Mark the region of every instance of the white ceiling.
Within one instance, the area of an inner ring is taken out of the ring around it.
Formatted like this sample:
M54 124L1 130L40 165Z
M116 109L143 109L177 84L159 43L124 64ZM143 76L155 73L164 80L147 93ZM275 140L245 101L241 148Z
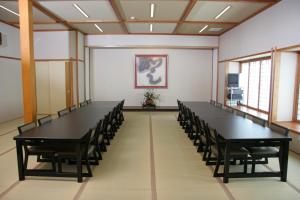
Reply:
M234 27L248 18L257 14L266 8L274 4L277 1L267 0L256 1L244 0L200 0L196 1L192 0L100 0L34 0L40 5L58 18L60 20L55 20L43 13L37 7L33 7L34 30L59 30L76 29L86 34L167 34L200 35L219 35ZM11 24L18 25L18 16L0 8L0 20ZM0 5L4 6L18 13L18 1L14 0L10 1L0 1ZM221 11L229 5L232 7L218 19L214 19ZM84 16L73 6L75 2L89 17ZM150 18L150 6L153 2L155 6L154 17ZM208 24L208 28L199 34L199 30ZM99 25L103 31L103 33L96 29L94 24ZM215 32L209 31L212 28L222 28ZM153 24L153 31L150 32L150 24ZM64 21L65 25L55 23ZM135 17L132 21L131 17Z

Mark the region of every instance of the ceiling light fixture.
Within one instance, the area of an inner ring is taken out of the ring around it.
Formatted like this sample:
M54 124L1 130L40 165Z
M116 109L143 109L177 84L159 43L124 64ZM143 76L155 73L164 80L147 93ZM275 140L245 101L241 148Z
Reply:
M103 33L103 30L96 24L94 24L94 25L99 31Z
M74 7L83 15L87 18L89 18L89 17L77 4L73 4Z
M204 26L199 32L200 33L204 31L208 26L208 25Z
M135 20L135 17L133 16L130 17L131 20Z
M215 18L216 19L217 19L223 15L223 14L231 8L230 4L229 6L228 6L218 14Z
M153 18L154 18L154 16L155 4L153 3L151 3L150 10L150 17Z
M154 31L153 30L153 24L150 24L150 32Z
M9 12L18 16L20 16L19 13L17 13L1 5L0 4L0 8L1 8Z

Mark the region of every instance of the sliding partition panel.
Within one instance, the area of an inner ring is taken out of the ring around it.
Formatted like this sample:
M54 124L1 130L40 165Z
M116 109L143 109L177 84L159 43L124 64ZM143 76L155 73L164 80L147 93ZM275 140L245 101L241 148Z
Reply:
M36 62L36 83L37 103L37 114L50 114L51 107L50 98L50 83L49 62Z
M37 114L56 114L58 110L64 109L67 105L66 79L67 79L66 67L66 63L63 61L41 61L36 62L36 66L37 100Z
M270 77L271 71L271 60L263 60L262 62L261 60L260 78L260 85L259 92L260 90L259 97L259 109L267 112L269 111L270 91L270 83L271 75Z
M249 77L249 83L248 100L248 104L249 106L254 108L258 108L259 87L259 85L260 79L259 81L260 73L260 62L258 61L254 62L251 62L250 64Z

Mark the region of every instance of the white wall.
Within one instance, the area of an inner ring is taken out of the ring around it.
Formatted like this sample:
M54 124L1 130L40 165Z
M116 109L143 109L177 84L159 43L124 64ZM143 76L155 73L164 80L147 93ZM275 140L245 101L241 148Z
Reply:
M299 35L300 31L300 25L299 21L300 17L300 0L283 0L268 9L231 30L220 37L220 60L230 59L271 50L271 48L276 47L280 48L300 44L300 39Z
M212 100L216 100L217 95L216 90L217 92L217 80L218 64L218 51L219 50L215 49L213 51L213 79L212 83L213 81L212 85L213 83L212 90Z
M277 116L277 121L292 121L293 115L294 90L296 78L297 64L297 53L289 52L282 52L281 54L280 65L280 71L279 82L278 95Z
M23 116L23 99L22 90L21 67L20 60L10 59L4 58L0 58L0 92L1 96L0 101L0 122L6 121L17 118ZM0 31L2 34L2 39L3 43L0 47L0 56L6 56L10 57L19 58L20 56L19 31L17 28L10 26L0 22Z
M52 31L50 32L34 32L34 58L37 59L69 59L71 54L70 51L70 36L68 31Z
M95 49L91 51L91 76L92 96L93 100L119 100L125 98L127 106L137 106L142 104L144 89L134 89L134 68L135 54L168 54L169 58L168 75L168 89L156 89L155 91L161 95L161 100L158 104L162 106L173 106L177 105L176 99L192 101L209 101L211 94L212 62L212 50L196 50L162 49Z
M85 95L86 99L90 99L90 58L89 60L90 56L90 52L89 48L86 47L85 50Z

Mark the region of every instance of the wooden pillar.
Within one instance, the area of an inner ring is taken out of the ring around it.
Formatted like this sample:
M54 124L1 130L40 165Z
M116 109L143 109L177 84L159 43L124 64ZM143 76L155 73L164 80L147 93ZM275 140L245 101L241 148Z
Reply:
M24 123L30 122L36 120L37 103L36 102L36 79L35 68L34 53L33 40L33 36L32 5L32 0L19 0L19 10L20 18L19 16L20 26L20 36L21 58L22 71L23 89L23 95L24 117Z

